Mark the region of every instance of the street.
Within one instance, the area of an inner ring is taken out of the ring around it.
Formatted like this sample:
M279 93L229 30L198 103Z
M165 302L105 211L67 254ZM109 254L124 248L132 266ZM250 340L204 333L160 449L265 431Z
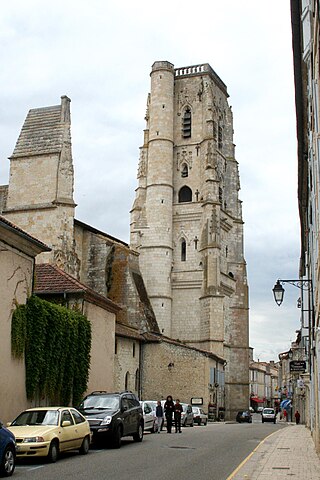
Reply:
M137 480L162 480L166 478L173 478L177 480L193 480L197 478L204 480L225 480L233 471L254 449L264 438L279 428L286 428L284 424L261 423L261 416L254 414L252 424L222 423L211 423L206 426L199 426L183 428L182 434L168 434L164 431L159 434L152 434L146 433L142 443L134 443L131 438L123 439L121 448L117 450L92 447L87 456L82 456L75 452L64 455L54 464L49 464L41 460L31 459L27 461L19 461L13 478L40 479L64 479L74 477L78 480L91 479L103 479L126 480L131 477Z

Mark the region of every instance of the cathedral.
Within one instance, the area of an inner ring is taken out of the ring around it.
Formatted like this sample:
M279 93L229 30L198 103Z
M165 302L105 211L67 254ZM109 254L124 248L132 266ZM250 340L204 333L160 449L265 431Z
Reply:
M238 167L234 152L232 111L228 104L227 87L208 64L179 68L166 61L154 62L151 74L151 88L147 103L146 121L138 168L138 185L131 213L130 245L76 219L74 197L74 168L72 156L70 98L62 96L60 105L30 109L10 159L10 182L0 187L0 214L7 220L47 246L36 257L36 280L33 292L46 298L58 293L67 299L67 282L78 296L79 291L103 312L91 314L90 320L96 332L89 384L95 390L133 390L143 399L159 399L171 394L185 402L203 405L212 418L235 419L236 411L249 408L248 291L243 246L243 225L241 205L238 195L240 187ZM53 289L48 270L58 279L65 279L59 292ZM13 305L19 303L17 298L12 298Z
M140 256L140 268L161 332L188 345L217 354L225 359L225 391L226 411L234 413L248 396L248 367L249 363L248 324L248 288L243 246L243 225L241 203L238 195L240 188L239 174L233 141L233 119L226 86L209 64L177 68L165 60L153 63L151 74L151 90L148 97L144 141L141 149L138 173L139 182L131 215L131 247L138 251Z

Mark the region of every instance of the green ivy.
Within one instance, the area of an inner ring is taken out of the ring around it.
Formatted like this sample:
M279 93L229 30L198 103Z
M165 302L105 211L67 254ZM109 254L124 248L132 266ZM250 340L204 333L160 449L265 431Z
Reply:
M16 358L21 358L23 355L25 346L26 330L26 323L27 325L26 316L26 305L20 305L14 310L12 318L11 329L11 347L12 355Z
M90 365L91 335L91 325L85 316L78 312L33 296L28 299L26 305L17 307L13 315L11 336L12 346L12 354L20 359L24 353L26 369L26 392L29 399L47 397L52 404L67 404L71 403L77 405L87 388Z

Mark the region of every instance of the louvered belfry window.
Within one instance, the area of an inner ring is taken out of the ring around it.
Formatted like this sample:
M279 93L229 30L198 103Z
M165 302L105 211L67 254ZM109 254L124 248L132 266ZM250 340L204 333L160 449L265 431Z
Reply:
M185 111L183 118L183 137L186 138L191 137L191 111L188 107Z

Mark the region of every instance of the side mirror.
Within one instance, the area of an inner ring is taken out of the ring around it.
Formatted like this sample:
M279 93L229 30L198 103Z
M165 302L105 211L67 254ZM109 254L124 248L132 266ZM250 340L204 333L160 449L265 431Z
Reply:
M62 422L62 427L66 427L71 425L71 421L67 420L66 420Z

